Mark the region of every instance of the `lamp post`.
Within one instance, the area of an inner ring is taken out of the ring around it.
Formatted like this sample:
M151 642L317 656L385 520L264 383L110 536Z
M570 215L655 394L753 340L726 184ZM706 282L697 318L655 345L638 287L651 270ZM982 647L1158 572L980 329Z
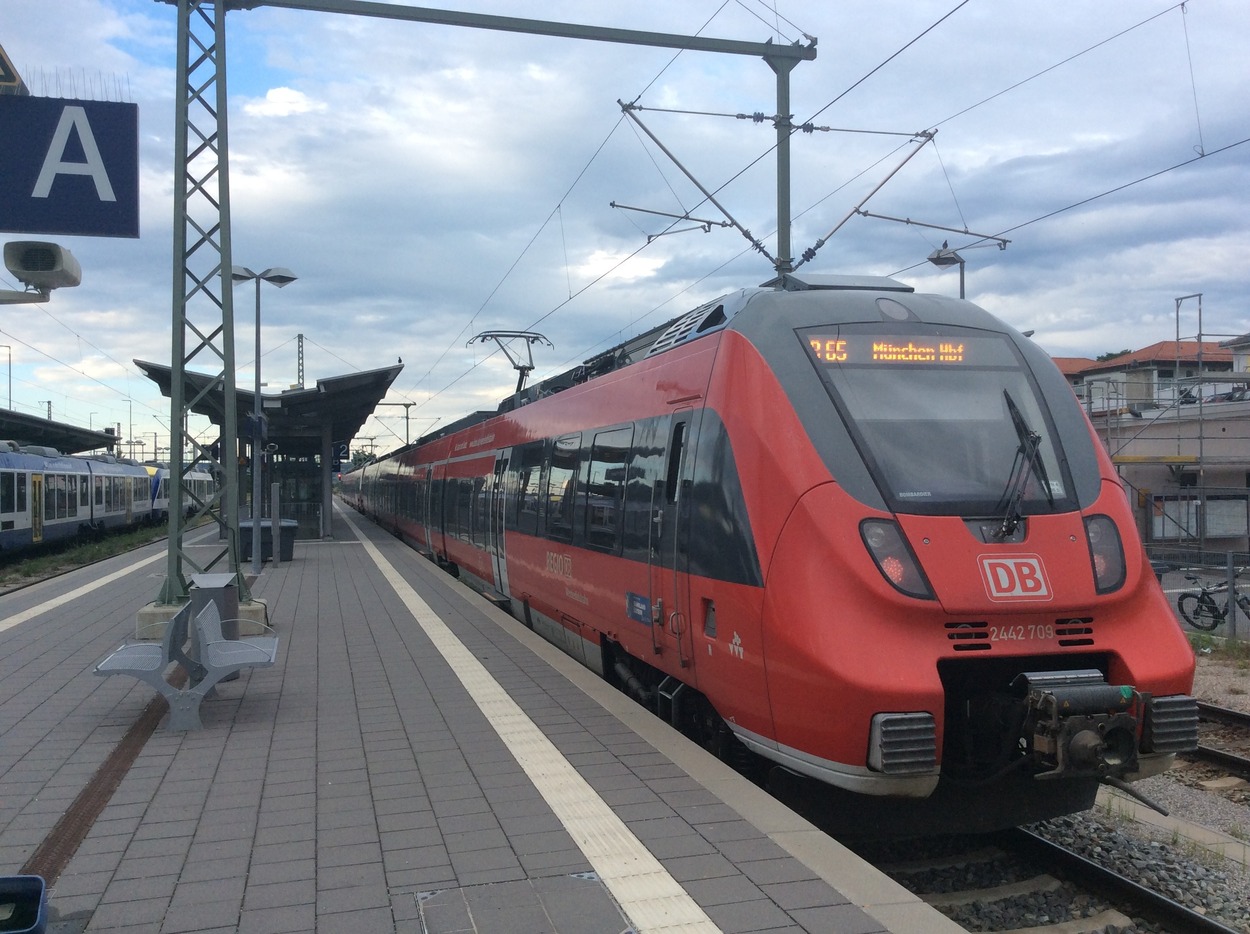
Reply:
M943 247L935 250L927 257L928 261L939 267L947 267L958 264L959 268L959 299L965 299L965 261L959 253L948 247L945 241Z
M261 310L260 285L263 280L282 288L296 280L296 276L288 269L281 267L272 267L257 274L247 267L233 266L231 272L234 283L255 280L255 369L253 414L254 420L251 448L252 458L252 499L251 512L252 530L251 565L253 573L257 575L261 572L261 532L258 511L261 498L261 482L260 465L261 447L259 443L262 412L261 389ZM278 548L278 541L273 541L273 547Z

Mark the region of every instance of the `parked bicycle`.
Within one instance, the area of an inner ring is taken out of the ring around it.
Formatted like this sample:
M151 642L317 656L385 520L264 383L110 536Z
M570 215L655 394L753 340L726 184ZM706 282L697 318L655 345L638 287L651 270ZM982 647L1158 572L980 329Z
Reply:
M1186 573L1185 578L1197 585L1198 589L1185 591L1178 595L1176 603L1178 611L1190 626L1201 631L1212 631L1221 623L1228 619L1231 600L1228 594L1229 587L1227 581L1211 584L1206 583L1196 574ZM1234 589L1236 604L1250 619L1250 596ZM1216 598L1219 594L1225 594L1222 606Z

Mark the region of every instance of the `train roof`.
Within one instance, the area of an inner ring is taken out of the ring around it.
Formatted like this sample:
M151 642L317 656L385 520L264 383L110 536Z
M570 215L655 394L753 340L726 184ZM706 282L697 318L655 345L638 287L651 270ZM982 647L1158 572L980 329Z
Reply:
M422 435L412 446L420 445L437 440L458 431L472 426L495 416L504 410L501 405L500 410L476 411Z
M119 468L128 473L130 468L141 469L142 465L131 459L121 458L106 454L92 454L84 455L64 453L54 448L41 445L23 445L11 440L0 440L0 456L8 466L32 467L40 463L55 465L54 469L66 469L72 466L89 467L100 465L96 472L115 472L103 469L109 467Z
M420 439L418 443L433 440L460 428L468 427L499 413L510 411L640 360L662 353L695 339L725 328L752 298L765 294L781 294L795 292L846 291L913 293L913 287L890 277L786 273L755 288L725 294L585 360L581 365L533 384L506 398L499 405L498 412L476 413Z

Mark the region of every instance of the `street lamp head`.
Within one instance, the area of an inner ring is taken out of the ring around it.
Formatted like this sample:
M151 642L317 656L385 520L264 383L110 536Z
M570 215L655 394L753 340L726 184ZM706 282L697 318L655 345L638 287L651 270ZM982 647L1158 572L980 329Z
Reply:
M269 268L259 273L254 272L248 267L236 265L231 267L231 277L234 283L255 280L262 280L270 283L280 288L296 280L297 276L290 270L284 267L275 267Z
M954 250L945 247L935 250L927 257L928 261L939 267L947 267L964 263L963 258Z
M262 271L258 277L280 288L284 287L297 279L297 276L290 270L284 267L273 267Z

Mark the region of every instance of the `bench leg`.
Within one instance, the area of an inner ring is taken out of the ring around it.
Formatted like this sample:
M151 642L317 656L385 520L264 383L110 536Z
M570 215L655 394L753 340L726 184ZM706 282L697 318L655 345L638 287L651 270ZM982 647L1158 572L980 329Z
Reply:
M166 728L170 731L197 731L202 729L202 723L199 712L199 706L203 695L190 691L180 691L168 698L170 713Z

